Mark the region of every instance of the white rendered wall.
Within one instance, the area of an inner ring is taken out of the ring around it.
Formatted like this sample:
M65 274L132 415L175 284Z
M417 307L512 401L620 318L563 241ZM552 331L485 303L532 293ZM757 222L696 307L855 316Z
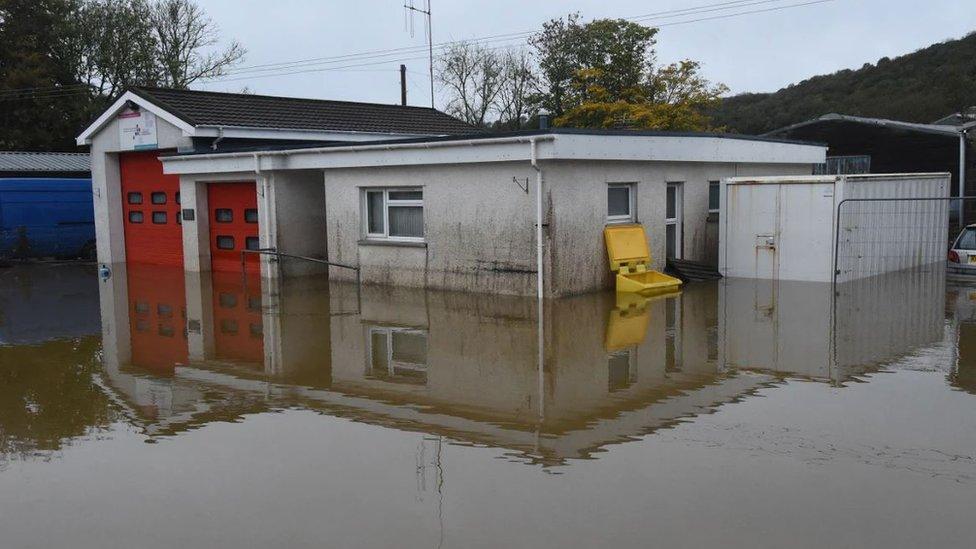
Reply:
M103 264L116 264L125 262L125 250L119 158L120 145L119 140L119 129L117 119L114 119L93 136L90 150L96 236L97 260ZM182 131L157 116L157 138L160 149L177 149L191 146L190 138L183 136Z

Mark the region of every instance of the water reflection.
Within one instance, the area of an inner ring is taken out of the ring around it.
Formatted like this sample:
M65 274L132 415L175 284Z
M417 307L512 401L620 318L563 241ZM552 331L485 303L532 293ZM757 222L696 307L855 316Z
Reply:
M943 285L929 274L904 275L840 286L833 301L829 285L731 280L688 287L682 294L650 298L595 294L547 302L542 369L537 362L537 312L534 299L375 287L357 289L318 278L296 278L270 282L231 274L161 273L156 267L150 285L139 271L116 276L102 286L107 388L149 435L169 435L210 422L235 420L248 413L296 406L370 423L449 437L456 442L504 447L529 462L559 464L573 458L587 458L609 445L638 437L744 397L786 375L842 383L941 338ZM179 292L185 292L186 307L176 307Z
M26 265L0 271L0 469L11 459L45 459L75 438L85 436L108 425L113 416L107 398L91 381L91 376L99 370L99 339L98 289L94 267L68 264Z

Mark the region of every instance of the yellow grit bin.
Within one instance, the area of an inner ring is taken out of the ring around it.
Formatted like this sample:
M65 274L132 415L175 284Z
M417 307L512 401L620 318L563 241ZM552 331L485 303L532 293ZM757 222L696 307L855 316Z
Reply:
M640 223L605 226L604 233L611 271L616 272L616 292L621 293L639 293L645 295L650 295L679 289L682 282L678 279L657 271L649 269L651 258L644 228Z

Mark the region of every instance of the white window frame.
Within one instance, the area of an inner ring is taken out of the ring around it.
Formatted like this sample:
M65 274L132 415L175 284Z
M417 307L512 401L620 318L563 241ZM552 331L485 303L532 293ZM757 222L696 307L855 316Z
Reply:
M363 232L366 239L399 242L424 242L426 233L426 221L423 198L416 200L391 200L388 195L392 192L424 192L423 187L363 187L361 195L363 227ZM393 236L389 235L389 211L390 207L420 207L424 220L423 235L419 237ZM372 192L382 193L383 200L382 205L383 215L382 219L383 229L381 233L370 233L369 204L368 195Z
M409 328L389 327L379 327L371 326L367 328L366 340L367 344L366 365L366 373L368 377L375 371L372 363L373 353L373 334L382 334L386 341L386 352L387 376L394 380L398 375L396 370L422 372L426 375L429 370L429 340L427 331ZM422 364L395 360L393 344L395 333L403 333L415 335L421 335L427 340L428 348L428 361Z
M626 188L628 191L628 215L609 215L609 200L608 198L606 221L608 224L619 223L632 223L636 221L636 183L631 182L607 183L607 196L609 196L609 190L613 188Z
M715 208L711 208L711 192L712 184L715 184L717 188L720 196L721 188L721 180L709 180L708 183L709 188L708 201L708 213L720 213L720 207Z

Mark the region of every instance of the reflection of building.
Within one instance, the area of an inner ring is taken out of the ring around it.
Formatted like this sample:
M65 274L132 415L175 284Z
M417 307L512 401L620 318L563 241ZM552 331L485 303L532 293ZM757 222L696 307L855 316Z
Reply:
M289 406L305 407L373 423L513 449L545 464L589 455L603 446L639 436L740 397L769 380L768 376L718 374L714 357L714 286L704 285L673 298L615 304L613 294L598 294L554 301L546 307L544 366L538 368L536 303L533 299L372 287L356 288L311 277L270 281L222 281L206 276L171 282L175 288L186 288L187 354L167 371L151 363L137 364L138 355L123 352L139 338L118 344L109 338L104 346L108 364L106 384L150 433L168 434L208 421L237 418L239 414ZM104 286L103 304L127 282L132 295L131 278L117 275ZM106 320L106 326L131 326L120 318ZM237 323L237 329L224 334L229 319ZM132 296L124 314L133 315ZM233 338L224 349L218 341ZM249 339L260 333L260 345Z
M23 344L33 344L50 340L95 335L99 333L98 290L94 266L67 264L54 266L28 264L0 272L0 345Z
M950 330L950 338L955 339L955 346L957 354L954 370L950 374L950 381L952 385L970 393L976 394L976 287L955 286L948 289L947 294L947 305L951 314L955 321Z
M907 354L920 346L936 342L942 339L944 273L939 269L929 272L906 271L840 284L832 300L832 284L812 282L726 279L719 284L719 347L725 368L770 371L841 382Z

